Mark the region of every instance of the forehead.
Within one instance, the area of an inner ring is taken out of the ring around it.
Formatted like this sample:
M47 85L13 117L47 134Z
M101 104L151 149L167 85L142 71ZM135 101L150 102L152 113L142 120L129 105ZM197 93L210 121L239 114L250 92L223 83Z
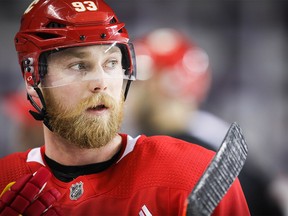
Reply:
M68 58L72 57L83 58L90 57L96 55L100 56L102 55L117 54L121 54L121 51L119 47L114 44L110 44L112 45L96 45L77 47L67 48L56 53L52 54L52 57L56 55L58 59L60 57L64 58L66 57Z

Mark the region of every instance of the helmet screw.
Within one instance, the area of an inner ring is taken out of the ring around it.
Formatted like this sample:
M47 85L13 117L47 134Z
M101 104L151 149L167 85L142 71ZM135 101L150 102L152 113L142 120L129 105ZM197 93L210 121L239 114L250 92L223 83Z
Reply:
M86 37L85 35L81 35L80 38L81 41L83 41L87 38Z
M99 36L103 39L105 39L107 35L104 33L103 33Z
M25 68L26 73L27 72L32 73L34 72L34 67L33 66L29 66Z

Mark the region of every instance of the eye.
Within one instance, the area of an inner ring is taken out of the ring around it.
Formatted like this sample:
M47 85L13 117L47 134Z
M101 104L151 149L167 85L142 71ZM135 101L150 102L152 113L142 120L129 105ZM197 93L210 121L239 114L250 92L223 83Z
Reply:
M117 68L117 67L119 64L118 60L116 59L110 59L112 60L108 60L105 64L105 66L104 64L105 69L111 70Z
M80 63L76 63L70 66L71 69L76 70L86 70L87 69L87 65L85 63L81 62Z

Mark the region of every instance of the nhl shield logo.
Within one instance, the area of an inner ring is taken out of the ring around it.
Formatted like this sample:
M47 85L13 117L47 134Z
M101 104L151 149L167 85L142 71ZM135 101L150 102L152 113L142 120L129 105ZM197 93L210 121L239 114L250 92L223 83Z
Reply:
M84 191L83 186L83 182L81 181L77 183L71 185L70 190L70 198L71 200L75 200L79 199L82 195Z

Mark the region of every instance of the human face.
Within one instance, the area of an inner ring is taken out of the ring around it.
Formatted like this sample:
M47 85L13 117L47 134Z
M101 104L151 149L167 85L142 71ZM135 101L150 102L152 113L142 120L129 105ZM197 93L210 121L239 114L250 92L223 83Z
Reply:
M110 47L107 45L99 45L95 46L80 47L67 49L50 55L48 59L48 75L42 88L46 103L49 123L54 132L78 147L83 148L99 148L105 145L115 137L121 125L123 114L123 96L122 92L123 76L123 72L121 64L121 50L117 47ZM53 83L57 83L57 79L62 80L62 84L54 87L46 87ZM80 80L75 79L77 76Z

